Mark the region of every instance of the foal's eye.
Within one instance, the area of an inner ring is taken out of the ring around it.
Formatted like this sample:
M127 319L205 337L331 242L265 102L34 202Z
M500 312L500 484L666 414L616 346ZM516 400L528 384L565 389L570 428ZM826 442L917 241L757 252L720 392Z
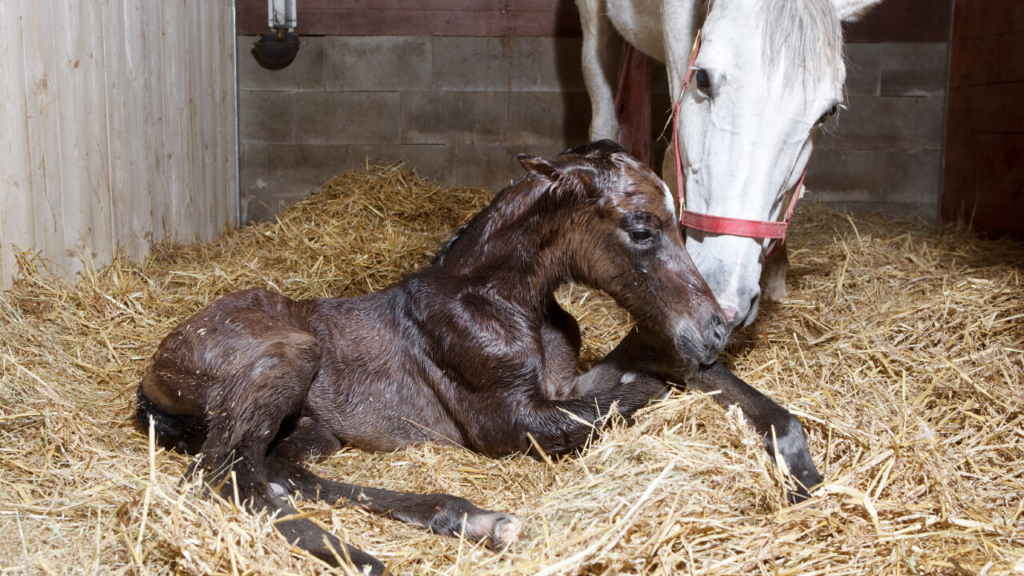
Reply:
M695 77L698 88L703 92L708 93L710 89L710 81L708 73L704 69L700 69L696 71Z
M818 121L819 124L823 123L833 116L838 112L838 105L833 105L830 109L823 114Z
M638 244L646 244L650 242L653 237L650 231L643 229L635 229L628 232L632 241Z

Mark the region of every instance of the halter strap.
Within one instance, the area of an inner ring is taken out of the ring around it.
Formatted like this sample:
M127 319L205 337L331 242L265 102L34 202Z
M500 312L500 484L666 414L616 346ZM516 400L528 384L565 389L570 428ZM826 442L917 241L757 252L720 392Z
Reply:
M681 84L681 92L673 107L673 144L677 181L677 190L681 205L681 222L683 226L711 233L772 240L764 251L765 260L771 258L785 242L786 232L797 202L804 192L803 185L807 170L805 168L796 187L791 192L791 198L783 220L779 221L762 221L716 216L686 210L685 180L683 176L679 143L678 125L682 102L692 79L695 63L702 41L702 29L697 32L691 52L687 69Z

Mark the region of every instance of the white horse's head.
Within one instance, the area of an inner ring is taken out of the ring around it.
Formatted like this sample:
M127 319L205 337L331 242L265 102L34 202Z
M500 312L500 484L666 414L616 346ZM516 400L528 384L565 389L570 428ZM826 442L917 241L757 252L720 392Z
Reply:
M715 0L703 26L703 43L695 63L692 81L680 107L679 134L688 210L718 216L764 221L779 221L787 206L788 192L795 187L811 156L813 137L823 122L836 113L842 103L845 78L841 19L853 17L880 0ZM756 315L760 292L759 283L767 240L703 232L690 228L686 247L735 328L751 323Z

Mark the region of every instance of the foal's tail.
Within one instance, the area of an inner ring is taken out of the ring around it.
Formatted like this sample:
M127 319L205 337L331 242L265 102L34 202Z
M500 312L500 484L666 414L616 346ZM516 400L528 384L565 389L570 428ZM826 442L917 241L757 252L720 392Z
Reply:
M185 454L194 455L200 451L207 437L207 429L205 419L201 417L171 414L162 410L150 401L144 394L140 383L137 393L137 405L136 416L143 433L148 434L150 421L153 421L157 445L169 450L174 450Z

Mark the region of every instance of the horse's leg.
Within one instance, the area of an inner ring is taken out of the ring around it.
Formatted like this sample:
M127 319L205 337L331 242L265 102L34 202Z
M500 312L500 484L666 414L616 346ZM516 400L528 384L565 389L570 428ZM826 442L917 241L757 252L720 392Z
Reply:
M250 511L278 511L285 515L295 512L273 493L268 481L267 451L285 419L300 412L313 379L319 368L320 346L312 335L285 325L258 307L240 308L236 305L244 295L211 306L176 328L161 345L143 384L143 392L166 399L180 399L178 411L199 411L205 418L206 437L199 452L198 469L204 471L204 480L227 499L237 496ZM342 557L348 556L358 565L370 565L374 574L382 574L384 567L370 555L346 545L307 519L275 523L275 527L286 539L332 565L336 565L335 553ZM173 413L164 413L164 418L173 419Z
M283 421L301 411L310 385L319 368L319 345L313 335L282 326L275 321L249 318L246 322L250 338L238 339L239 349L221 351L225 357L234 359L231 368L234 373L213 396L209 411L209 433L201 451L201 464L211 485L221 484L221 495L231 499L236 492L250 511L279 512L279 518L297 513L269 485L281 462L268 460L266 454ZM348 558L357 568L369 564L372 574L383 575L384 565L371 555L346 544L308 519L278 520L273 524L286 540L331 565L338 565L338 558Z
M762 295L769 300L779 300L787 295L785 280L789 266L788 251L787 243L783 243L778 252L765 262L761 276Z
M748 421L763 439L768 454L774 462L776 451L781 455L788 469L797 482L797 491L787 494L791 504L809 498L808 490L821 483L822 479L815 467L809 452L803 427L799 420L784 408L733 374L718 361L711 365L702 367L694 377L687 379L687 384L693 388L713 395L714 400L724 406L739 406Z
M383 576L386 566L373 556L359 549L346 544L329 532L308 519L303 518L287 519L299 513L285 502L280 495L269 489L253 497L248 505L255 509L279 512L273 526L289 543L308 552L315 557L332 566L339 566L339 561L352 563L357 573L362 573L363 567L369 566L371 576Z
M562 392L561 398L553 398L527 390L520 394L506 394L499 398L502 403L491 408L493 417L475 422L471 434L475 439L475 448L488 455L499 456L517 452L542 452L546 454L562 454L582 446L602 426L608 414L615 412L629 420L636 411L667 392L668 386L663 377L636 367L657 356L643 346L633 346L635 336L625 340L585 374L576 376L569 386L558 386ZM555 339L545 339L545 357L560 356L561 352L548 349ZM575 355L570 361L570 366L575 366ZM542 391L549 387L541 384Z
M606 15L606 6L604 0L575 0L580 13L583 34L582 55L582 67L584 80L590 97L592 109L592 121L590 127L590 140L606 139L618 141L618 125L615 115L615 88L617 83L618 61L620 50L620 43L610 21Z
M673 134L670 138L669 145L664 156L662 166L661 177L668 187L674 198L678 198L677 181L674 149L672 145Z
M286 464L271 467L276 470L272 476L272 489L279 495L289 492L297 492L300 498L361 507L373 513L384 515L406 523L418 525L438 534L456 537L462 536L476 542L484 541L491 549L502 550L517 539L520 527L519 521L512 516L503 513L484 510L474 505L466 499L446 494L415 494L360 486L328 480L318 476L298 465Z
M579 377L576 390L577 394L603 405L613 398L621 402L619 410L627 416L645 403L642 398L653 399L660 387L664 387L666 378L685 383L695 389L714 394L715 401L724 406L738 405L749 422L764 439L766 450L774 462L776 448L798 483L796 492L789 494L789 501L794 502L808 498L808 489L820 484L822 480L814 465L808 450L803 428L799 420L782 407L733 374L718 362L698 368L667 364L666 359L676 357L675 353L663 342L648 331L633 329L617 347L587 373ZM626 393L630 387L636 387L632 394Z

